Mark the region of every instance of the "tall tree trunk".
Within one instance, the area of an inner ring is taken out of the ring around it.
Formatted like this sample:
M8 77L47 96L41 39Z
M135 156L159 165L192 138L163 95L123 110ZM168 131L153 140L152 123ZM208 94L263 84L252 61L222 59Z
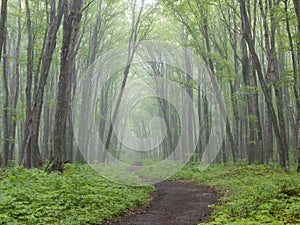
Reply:
M7 0L2 0L1 7L0 27L0 61L2 57L2 50L5 44L6 29L7 11ZM4 115L2 116L4 116L3 121L4 119L4 130L3 134L4 138L3 148L4 152L7 151L8 151L7 141L8 129L8 124L6 124L5 119L5 118L7 114L7 108L5 108L6 100L4 103L4 112L3 110ZM6 76L3 70L3 76L4 88L5 86L5 80ZM1 152L0 153L0 166L2 165L2 161ZM5 164L6 159L4 159L4 165L2 166L6 166ZM6 98L6 94L4 94L5 100Z
M266 153L266 158L267 164L268 164L272 165L274 161L274 155L273 146L274 148L273 139L273 132L272 121L267 109L267 106L265 106L266 116L265 114L266 119L265 124L266 122L266 131L265 129L266 135L265 139ZM269 95L272 96L270 87L269 90Z
M300 32L300 1L298 0L293 0L294 5L296 13L297 19L297 36L296 34L297 40L296 39L297 45L297 54L298 52L297 68L294 68L294 91L296 100L297 110L298 130L298 149L297 160L298 162L297 167L297 171L300 172L300 98L299 94L300 90L299 85L300 87L299 75L299 71L298 71L300 64L300 36L299 38Z
M81 149L77 148L75 155L75 161L82 163L87 163L83 156L87 154L80 151L88 151L89 148L88 143L88 137L83 132L89 128L85 127L88 125L87 122L88 120L86 110L89 106L89 101L87 101L93 93L89 93L89 82L91 79L89 76L93 74L94 67L92 66L96 59L97 53L102 52L104 47L107 47L104 38L103 38L106 33L108 28L111 25L107 22L111 20L107 18L107 13L103 12L107 10L107 5L101 0L99 0L98 11L96 18L97 18L92 31L91 31L90 35L92 39L89 43L89 47L90 51L86 60L86 64L89 66L88 75L85 79L84 84L85 87L81 97L81 108L79 126L80 128L77 135L78 136L78 140L81 144ZM108 108L108 98L109 92L106 88L110 85L111 81L107 81L108 85L103 88L101 93L100 108L100 114L101 116L99 126L99 139L102 141L99 145L99 149L97 149L97 153L101 153L104 149L102 144L105 138L106 123L106 119ZM89 11L86 11L85 20L88 16ZM97 155L97 161L100 156Z
M150 30L150 25L146 25L144 28L143 20L147 19L148 14L144 14L145 6L143 0L140 2L141 6L137 10L138 5L137 0L133 0L131 5L132 11L132 19L130 36L128 42L128 52L126 66L124 69L123 74L122 84L121 85L119 94L118 94L115 107L112 112L112 115L105 144L105 149L102 151L100 159L101 162L105 162L107 155L107 151L109 151L110 144L112 136L113 128L113 124L116 120L124 92L127 81L128 75L130 71L132 61L135 54L138 46L138 42L146 37Z
M232 156L234 164L238 163L237 162L237 147L235 142L233 133L232 132L231 125L229 122L229 121L228 117L225 118L226 122L226 131L230 145L231 149ZM208 26L207 21L206 15L205 14L204 20L203 35L205 39L206 47L208 53L211 53L211 46L209 38ZM213 63L214 62L210 59L208 59L209 65L210 70L214 73L215 71ZM221 106L220 106L221 108L223 107ZM207 133L208 135L210 134L208 133ZM207 115L209 114L204 114ZM222 104L221 102L220 104ZM223 110L222 108L221 110ZM208 130L207 132L209 132Z
M286 126L284 118L283 106L283 96L282 87L278 83L281 79L281 75L279 74L278 67L278 62L276 54L275 38L276 32L276 26L278 23L274 15L273 8L273 4L271 0L265 1L265 11L263 5L262 0L259 0L260 8L263 24L264 30L265 44L267 52L268 67L267 72L267 77L271 78L275 92L277 106L278 122L280 135L282 146L279 150L281 165L289 169L289 158L288 149L289 151L287 140L286 130ZM270 15L271 21L269 26L266 14L269 12L270 10Z
M251 36L251 29L246 11L245 2L245 0L240 0L240 8L242 17L245 24L243 32L243 37L247 41L248 47L252 57L253 63L253 68L256 69L257 73L265 98L268 109L268 112L272 121L273 126L277 141L280 154L280 160L281 158L280 164L282 167L286 167L286 163L284 159L285 155L284 154L286 150L288 148L287 144L284 140L285 137L282 136L282 132L280 130L280 124L278 124L277 118L271 97L268 90L268 86L264 77L258 56L256 52L253 40Z
M202 121L202 115L201 98L201 88L199 84L197 87L197 98L198 108L197 106L198 114L198 121L195 122L198 122L198 126L201 127ZM199 129L198 138L197 146L196 150L197 156L197 161L199 161L201 157L202 153L202 129Z
M37 93L34 93L33 103L31 100L32 71L33 67L32 55L33 47L33 40L31 31L31 27L30 10L28 0L26 0L27 21L29 46L28 47L28 62L26 92L26 121L25 125L24 138L21 151L20 165L28 167L39 167L42 165L42 161L39 148L39 133L41 114L43 102L45 86L47 81L48 76L53 54L56 46L57 33L61 23L65 1L66 0L59 0L56 10L56 5L54 0L51 1L50 23L47 37L46 42L45 51L42 58L42 63L39 82L38 83Z
M245 39L242 39L241 44L243 58L242 59L242 69L244 85L248 90L247 97L248 101L248 113L247 118L249 126L249 137L247 141L247 153L248 163L253 163L257 160L261 161L258 156L260 156L262 149L261 145L262 141L260 121L259 106L258 100L257 85L256 72L253 66L253 61L249 58L248 53L247 47ZM245 20L245 15L242 14L242 27L243 31L246 27ZM254 9L254 17L256 16L256 3ZM256 20L254 18L254 27L255 27ZM252 37L251 33L248 34ZM253 41L254 43L254 36Z
M14 84L11 90L13 93L12 95L13 97L11 105L12 111L10 122L11 126L10 131L10 138L14 141L16 137L17 119L16 121L17 115L17 105L19 97L19 93L20 73L20 57L21 41L22 35L21 18L19 17L17 22L18 26L18 28L17 43L15 52L16 52L15 60L14 64L15 67L14 80L13 82ZM9 151L11 155L12 156L9 157L13 159L13 155L15 148L15 141L11 142L10 143ZM18 1L19 9L21 9L21 0Z
M8 63L8 58L6 38L4 38L3 49L3 55L4 53L3 61L3 85L4 93L3 114L3 163L3 167L7 167L9 159L10 133L9 108L9 94L8 73L9 68ZM4 32L6 37L7 35L6 29Z
M189 57L188 53L187 55L187 51L185 48L184 53L185 61L186 77L186 81L187 83L186 87L186 91L188 95L192 102L193 102L193 96L194 98L193 91L193 85L191 75L192 75L192 71L191 67L192 67ZM194 116L190 114L192 114L191 109L189 109L187 108L186 110L188 114L187 123L187 135L188 145L187 149L192 150L194 150L195 146L193 146L194 141L193 139L194 133L193 135L194 130L193 128L194 120Z
M27 31L28 44L27 49L27 69L26 88L25 93L26 91L26 117L24 135L20 157L20 166L29 167L31 167L30 146L31 133L32 128L31 127L32 125L31 98L32 75L33 71L33 40L31 26L31 14L28 0L25 1L26 9Z
M4 45L5 39L5 31L6 27L7 13L7 2L9 1L5 0L2 0L1 6L1 10L0 25L0 60L2 56L3 43Z
M73 0L68 7L66 7L64 12L63 35L63 41L61 53L61 58L60 73L57 94L57 99L55 115L54 128L54 160L53 169L61 171L63 170L63 164L66 159L66 143L66 133L68 117L70 106L71 83L71 79L75 61L75 48L79 30L82 14L82 0Z
M51 81L46 87L46 91L44 107L44 118L43 137L43 148L44 148L42 152L43 153L42 156L43 160L47 160L48 159L50 160L49 144L50 128L50 94L51 96L50 90L52 85L53 85Z

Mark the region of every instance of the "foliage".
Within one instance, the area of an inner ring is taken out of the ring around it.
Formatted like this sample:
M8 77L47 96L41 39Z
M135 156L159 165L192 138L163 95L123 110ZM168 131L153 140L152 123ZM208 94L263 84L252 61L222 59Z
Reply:
M153 186L139 187L130 187L114 183L100 176L88 166L78 165L67 167L65 174L53 173L49 174L41 170L35 169L26 170L22 168L2 169L0 175L0 224L99 224L104 221L108 220L125 211L145 204L149 199L148 193L153 190ZM281 168L276 166L256 165L213 165L204 171L199 171L198 164L189 164L173 176L172 179L187 181L213 186L223 192L220 205L210 206L215 208L212 220L209 224L300 224L300 208L299 204L300 198L300 175L294 172L287 173ZM159 167L158 169L146 167L136 172L142 175L146 173L153 178L165 177L164 171L177 167L177 163L168 163ZM143 162L143 164L150 164L150 162ZM136 176L131 179L136 181Z
M41 170L35 169L26 170L22 168L6 169L0 170L0 224L99 224L125 211L146 203L149 199L148 193L152 190L152 186L142 187L131 187L114 183L101 177L88 166L76 165L68 168L64 174L54 173L49 174Z
M295 172L285 173L284 170L276 166L258 165L241 165L237 166L227 165L215 165L202 172L198 171L197 165L189 165L175 175L173 179L185 180L187 179L196 182L213 186L223 191L223 196L221 200L221 205L211 206L216 209L213 216L211 224L276 224L300 224L300 175Z

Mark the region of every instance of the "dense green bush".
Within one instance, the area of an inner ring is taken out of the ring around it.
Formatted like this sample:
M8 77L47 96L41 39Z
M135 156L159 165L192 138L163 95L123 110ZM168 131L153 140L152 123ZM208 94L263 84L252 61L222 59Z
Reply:
M114 183L101 177L87 166L77 165L68 168L64 174L54 173L49 174L41 170L35 169L31 169L27 170L22 168L6 169L0 170L0 224L93 224L98 224L115 216L129 209L143 205L149 200L149 192L153 190L153 186L137 187L132 187Z

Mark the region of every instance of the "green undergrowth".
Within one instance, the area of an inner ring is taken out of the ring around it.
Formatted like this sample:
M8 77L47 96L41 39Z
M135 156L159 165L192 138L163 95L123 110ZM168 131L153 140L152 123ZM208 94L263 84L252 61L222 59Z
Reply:
M100 176L88 166L84 165L69 166L64 174L55 173L47 173L41 170L35 169L25 169L21 168L5 169L0 170L0 224L63 224L100 224L104 221L110 220L117 215L133 208L143 205L149 201L149 192L153 191L153 186L135 187L118 184L110 181Z
M229 165L214 165L201 172L198 169L198 165L189 165L177 173L173 178L177 180L185 180L212 186L220 190L223 194L220 205L212 206L215 210L212 217L211 225L231 224L236 225L247 224L251 225L258 224L270 224L274 225L293 224L300 224L300 174L293 172L286 173L283 169L277 166L259 165L241 165L237 166Z

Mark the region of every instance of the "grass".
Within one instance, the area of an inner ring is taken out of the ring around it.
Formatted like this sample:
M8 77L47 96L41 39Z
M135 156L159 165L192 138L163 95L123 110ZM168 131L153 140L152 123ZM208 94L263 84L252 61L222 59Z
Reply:
M114 183L100 176L88 166L84 165L78 165L74 166L70 166L64 174L53 173L49 174L41 170L35 169L31 169L27 170L22 168L4 169L0 170L0 224L61 224L98 224L111 219L117 215L133 208L143 205L149 201L149 193L153 190L153 186L133 187Z

